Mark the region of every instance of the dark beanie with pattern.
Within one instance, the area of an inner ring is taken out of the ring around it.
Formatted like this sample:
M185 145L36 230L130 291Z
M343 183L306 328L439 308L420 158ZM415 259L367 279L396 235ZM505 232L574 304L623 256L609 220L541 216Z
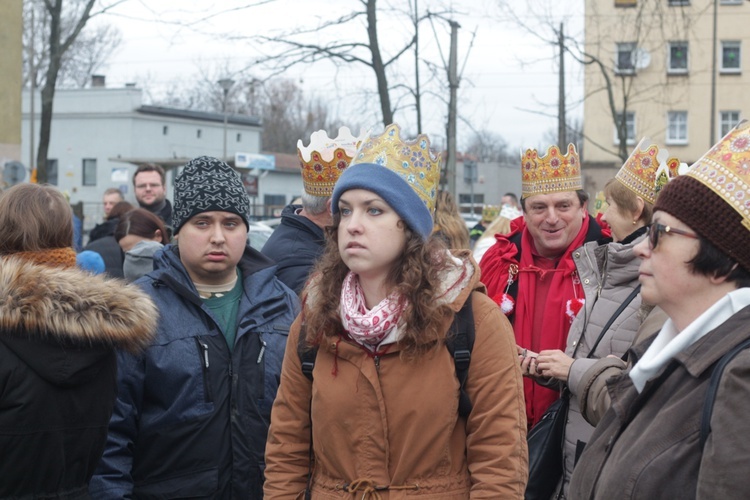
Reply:
M205 156L201 156L187 163L175 182L172 222L176 235L180 229L191 217L204 212L215 211L229 212L239 215L248 227L250 201L239 174L226 163L216 158Z
M742 217L725 201L704 184L692 177L684 176L679 176L667 184L658 195L654 209L666 212L675 217L687 225L695 232L738 263L745 269L750 271L750 233L742 224Z

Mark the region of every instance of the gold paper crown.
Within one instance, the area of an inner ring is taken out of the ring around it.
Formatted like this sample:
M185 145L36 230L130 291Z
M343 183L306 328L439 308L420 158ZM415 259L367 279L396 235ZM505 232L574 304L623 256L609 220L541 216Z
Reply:
M750 121L743 120L694 164L690 168L685 175L693 177L708 187L735 209L743 218L742 224L750 231Z
M499 216L501 207L497 205L484 205L482 212L482 221L492 221Z
M536 149L527 149L522 158L522 199L537 194L548 194L557 192L576 191L583 188L578 154L574 144L568 144L568 154L562 155L558 146L552 146L548 148L546 155L539 157Z
M341 174L350 164L362 139L365 134L360 134L360 137L354 137L347 127L341 127L338 132L338 136L334 139L330 139L325 130L319 130L312 133L309 146L303 146L302 140L298 140L297 147L305 192L309 195L323 197L330 197L336 182Z
M595 215L602 214L606 211L608 207L608 203L606 201L606 197L603 191L598 191L595 197L594 205L594 209Z
M351 164L372 163L380 165L394 172L407 182L425 204L431 214L434 214L435 202L440 173L440 156L436 155L431 151L429 138L423 134L410 141L400 139L400 127L395 123L387 126L383 134L371 137L364 141Z
M667 151L652 143L649 138L643 137L615 176L615 178L635 194L651 204L655 203L657 192L657 176L660 189L668 181L669 173L667 166L669 164Z

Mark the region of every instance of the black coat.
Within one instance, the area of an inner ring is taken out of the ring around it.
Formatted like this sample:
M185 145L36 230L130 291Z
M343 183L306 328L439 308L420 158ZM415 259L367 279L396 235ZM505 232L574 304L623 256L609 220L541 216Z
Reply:
M281 222L264 246L261 252L277 263L276 277L298 294L303 289L312 268L324 250L325 238L323 229L304 216L296 215L295 211L302 207L295 205L288 205L282 212Z
M123 268L124 254L118 243L113 236L109 235L98 239L88 244L84 249L97 252L103 258L105 265L105 272L109 277L118 278L124 278Z
M100 224L96 225L89 233L89 244L103 237L108 236L112 236L119 222L119 218L115 218L106 220Z
M116 347L135 349L149 342L155 328L156 310L152 302L134 286L110 282L77 269L61 269L32 264L13 257L3 257L0 263L0 498L88 498L88 483L101 457L116 393Z

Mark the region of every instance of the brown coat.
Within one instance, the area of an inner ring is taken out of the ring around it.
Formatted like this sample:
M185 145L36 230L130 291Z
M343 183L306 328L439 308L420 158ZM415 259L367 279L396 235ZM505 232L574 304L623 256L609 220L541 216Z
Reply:
M727 352L750 336L750 307L746 307L678 355L638 394L627 373L607 384L612 404L592 436L573 474L570 487L570 497L577 499L649 499L654 498L745 499L750 497L750 478L745 469L750 460L750 420L746 417L750 412L750 348L740 352L724 370L716 397L711 422L712 431L702 451L699 442L699 433L707 386L715 363ZM630 350L635 363L641 357L650 343L650 339Z
M396 344L385 356L375 359L358 346L345 340L321 346L318 352L312 384L302 373L298 356L299 318L292 327L283 364L280 389L274 404L266 453L266 479L264 491L266 499L301 499L306 485L309 463L311 415L315 466L312 482L312 499L355 498L341 489L357 480L389 488L378 491L383 500L419 496L442 500L474 498L523 498L527 477L526 423L520 370L518 366L512 328L495 304L484 293L472 293L476 335L466 387L474 408L467 420L457 415L459 388L452 357L447 349L440 348L414 361L403 361ZM478 286L478 270L473 283L462 292L453 304L453 310L458 311L472 289ZM369 498L361 488L356 498Z
M580 412L592 426L596 426L608 409L611 403L606 383L609 379L621 375L629 366L621 357L603 357L590 366L580 378L579 384L580 390L579 398L580 402ZM654 307L648 314L639 328L632 345L636 345L655 333L659 332L667 318L666 313L659 307Z

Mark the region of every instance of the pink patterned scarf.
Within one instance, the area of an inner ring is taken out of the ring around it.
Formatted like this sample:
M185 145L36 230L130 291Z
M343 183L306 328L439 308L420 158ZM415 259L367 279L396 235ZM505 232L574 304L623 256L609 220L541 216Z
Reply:
M371 310L367 309L363 292L356 274L349 272L344 280L341 295L341 311L342 325L354 341L372 350L380 344L396 326L404 307L404 300L399 300L398 296L394 293L385 298Z

